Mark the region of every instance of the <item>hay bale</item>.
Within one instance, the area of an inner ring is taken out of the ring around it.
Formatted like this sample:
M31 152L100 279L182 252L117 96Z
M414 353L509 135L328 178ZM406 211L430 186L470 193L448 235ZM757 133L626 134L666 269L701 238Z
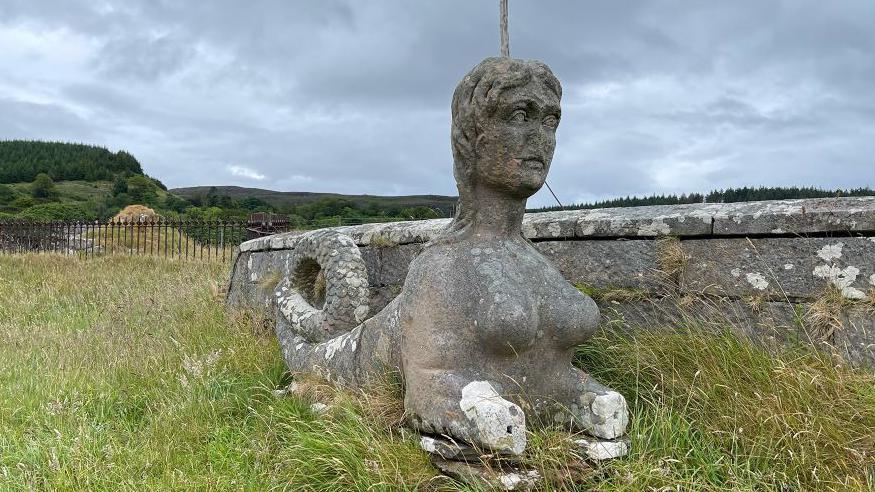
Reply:
M127 223L134 222L144 222L152 220L158 217L155 211L152 209L143 205L134 204L127 206L114 216L111 220L113 222L123 222Z

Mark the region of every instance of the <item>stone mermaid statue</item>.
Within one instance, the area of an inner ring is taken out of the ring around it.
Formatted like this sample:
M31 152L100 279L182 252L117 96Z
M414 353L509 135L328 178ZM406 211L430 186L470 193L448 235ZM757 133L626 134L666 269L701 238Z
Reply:
M485 58L460 81L453 95L451 138L459 200L456 216L448 228L412 261L401 293L380 312L369 318L366 268L352 239L333 230L319 230L304 236L294 248L311 252L330 278L323 310L316 310L288 278L277 287L277 333L286 363L292 372L315 373L345 385L360 386L394 369L402 374L407 423L422 433L445 436L497 454L517 455L525 451L527 425L559 425L607 440L623 436L629 419L625 398L572 365L573 348L591 337L599 322L599 311L592 299L576 290L521 234L526 200L543 186L551 164L560 117L561 83L542 62L506 58Z

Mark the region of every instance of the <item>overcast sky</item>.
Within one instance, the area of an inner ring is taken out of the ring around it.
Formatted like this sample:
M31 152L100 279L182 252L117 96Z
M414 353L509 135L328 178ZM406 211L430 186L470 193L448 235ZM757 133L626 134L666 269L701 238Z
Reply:
M381 194L455 194L449 138L450 102L455 84L475 63L498 52L498 0L323 0L315 1L1 0L0 5L0 139L39 139L86 142L133 152L148 173L171 187L202 185L239 185L281 190ZM564 84L563 115L549 181L563 202L573 202L636 194L677 193L747 185L875 186L875 0L628 1L510 0L510 46L513 57L543 59ZM530 201L530 206L549 205L552 200L544 189Z

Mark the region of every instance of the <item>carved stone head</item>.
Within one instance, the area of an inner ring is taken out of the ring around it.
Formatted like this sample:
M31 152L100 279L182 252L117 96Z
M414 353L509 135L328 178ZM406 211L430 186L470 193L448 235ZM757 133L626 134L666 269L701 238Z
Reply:
M539 61L504 58L487 58L470 71L459 83L454 93L452 104L452 142L454 161L454 172L460 195L460 215L470 203L471 195L482 187L516 198L525 199L537 192L544 184L552 159L555 146L555 134L560 118L561 85L548 67Z

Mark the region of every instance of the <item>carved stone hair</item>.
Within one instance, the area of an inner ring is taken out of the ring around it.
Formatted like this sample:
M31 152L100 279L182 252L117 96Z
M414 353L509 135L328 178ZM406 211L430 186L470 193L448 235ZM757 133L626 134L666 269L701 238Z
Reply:
M451 138L454 163L454 173L459 193L459 202L453 222L437 242L447 242L464 237L473 220L473 195L476 176L475 165L478 159L477 139L481 132L480 123L484 118L490 116L497 110L501 94L508 89L525 85L534 79L540 80L561 99L561 84L546 64L535 60L524 60L500 57L485 58L459 82L454 92L452 103L452 115Z

